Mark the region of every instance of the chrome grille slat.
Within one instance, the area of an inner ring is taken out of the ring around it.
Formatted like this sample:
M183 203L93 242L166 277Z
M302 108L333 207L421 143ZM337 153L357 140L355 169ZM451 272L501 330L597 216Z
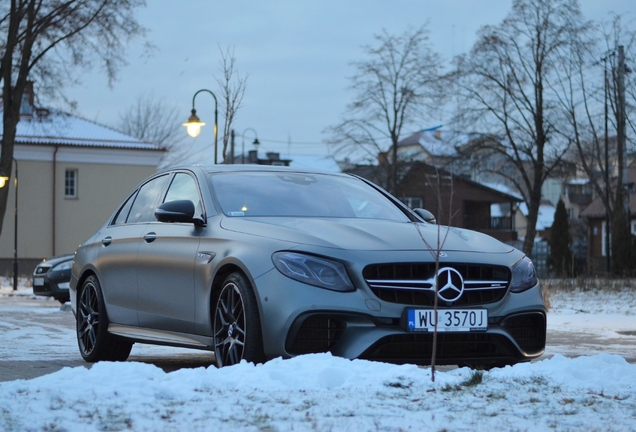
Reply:
M399 303L409 305L432 306L434 301L435 263L393 263L389 264L375 264L367 266L363 271L363 275L367 283L375 295L382 300L393 303ZM501 300L505 294L509 285L510 275L509 268L502 266L471 264L444 263L442 267L452 267L460 273L464 280L464 294L452 303L453 306L468 306L488 304Z

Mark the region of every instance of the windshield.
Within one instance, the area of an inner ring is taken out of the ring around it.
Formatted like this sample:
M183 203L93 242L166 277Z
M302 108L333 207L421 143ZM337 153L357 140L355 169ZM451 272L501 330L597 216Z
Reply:
M231 217L264 216L320 217L327 218L363 218L408 221L407 217L397 206L375 189L358 179L346 177L317 174L274 172L239 172L237 173L216 173L210 176L211 182L219 203L224 214Z

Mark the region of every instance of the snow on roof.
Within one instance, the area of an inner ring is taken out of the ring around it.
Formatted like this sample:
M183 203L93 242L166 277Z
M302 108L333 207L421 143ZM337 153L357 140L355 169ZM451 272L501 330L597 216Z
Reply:
M459 134L455 132L439 129L436 130L426 130L422 131L419 139L419 143L429 154L437 156L453 156L457 155L456 144L468 142L469 138L468 134Z
M523 201L523 197L518 192L507 186L503 184L499 183L484 182L480 184L482 184L490 188L498 191L515 197Z
M397 145L402 148L420 145L430 156L447 157L458 156L458 148L485 135L478 133L468 133L442 129L442 126L436 126L434 127L422 130L400 141Z
M57 110L51 110L48 115L28 117L23 116L17 126L16 143L23 144L54 145L80 146L156 150L163 150L159 145L144 141L117 131L111 128L86 119ZM0 134L4 131L0 123Z

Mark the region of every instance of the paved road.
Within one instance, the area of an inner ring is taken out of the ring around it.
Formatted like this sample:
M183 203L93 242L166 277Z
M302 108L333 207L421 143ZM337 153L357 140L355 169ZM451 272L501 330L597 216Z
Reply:
M0 296L0 382L21 379L29 379L55 372L65 367L91 367L80 358L76 343L73 314L69 309L60 308L60 304L50 299L38 298L27 295ZM604 352L621 355L631 363L636 363L636 334L615 338L608 338L606 333L599 334L578 332L565 332L549 328L545 358L557 353L567 356L589 355ZM213 354L203 351L139 344L135 344L129 360L153 364L167 371L171 371L183 368L207 367L213 363Z
M80 357L75 336L75 321L69 307L61 308L59 303L51 299L22 295L16 296L0 296L0 382L18 379L29 379L55 372L65 367L91 367ZM183 368L209 367L215 361L212 352L141 344L135 344L128 360L153 364L167 371Z

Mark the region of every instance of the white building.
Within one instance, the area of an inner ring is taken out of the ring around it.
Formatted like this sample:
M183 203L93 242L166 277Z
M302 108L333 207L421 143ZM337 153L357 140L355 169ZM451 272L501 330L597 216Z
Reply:
M165 151L158 146L123 134L105 126L59 111L33 108L32 99L27 97L24 104L23 115L18 125L11 178L5 187L11 187L0 240L0 275L11 275L14 255L14 240L17 235L17 251L20 275L30 275L36 264L44 258L74 252L78 245L103 224L121 201L145 178L155 172ZM18 199L18 227L14 223L15 195ZM18 189L16 194L15 183L16 170L18 174Z

